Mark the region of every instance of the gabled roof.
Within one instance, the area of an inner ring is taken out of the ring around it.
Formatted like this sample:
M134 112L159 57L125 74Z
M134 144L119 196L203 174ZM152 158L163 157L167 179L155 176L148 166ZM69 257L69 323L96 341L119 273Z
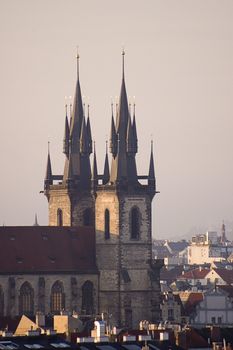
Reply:
M1 249L0 260L0 274L35 273L59 273L63 272L86 273L97 273L95 258L95 233L93 227L68 227L46 226L19 226L17 227L0 227L0 245Z
M184 306L185 314L189 316L195 309L198 304L202 301L203 301L203 293L199 292L191 292Z
M206 276L210 271L209 269L202 269L196 268L198 269L193 269L183 273L183 274L178 277L178 279L204 279Z
M228 284L230 285L233 284L233 270L221 269L213 269L220 277L221 278Z
M185 249L189 244L188 242L181 240L183 241L171 242L170 241L166 242L166 245L169 246L173 253L174 252L179 252Z

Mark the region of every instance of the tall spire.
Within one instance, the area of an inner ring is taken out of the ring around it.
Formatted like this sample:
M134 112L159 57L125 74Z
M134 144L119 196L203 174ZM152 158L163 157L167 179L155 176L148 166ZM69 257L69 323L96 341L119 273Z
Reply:
M151 140L151 151L150 160L149 169L148 184L150 187L153 193L156 191L156 183L155 172L154 165L153 148L153 140Z
M115 128L113 116L112 118L111 139L110 145L113 156L111 169L110 182L115 183L119 185L121 183L133 185L138 185L137 172L136 165L134 148L133 131L129 110L125 82L125 75L124 68L125 64L124 59L125 53L123 50L122 55L122 76L121 89L119 101L116 118L116 126ZM115 139L115 149L113 146L113 139Z
M50 144L48 141L48 151L47 162L45 178L44 183L45 187L46 187L52 184L53 180L52 175L52 171L50 155Z
M111 126L111 130L110 134L111 132L110 141L110 151L112 154L114 159L116 157L117 153L117 135L115 125L113 111L113 104L111 104L112 111Z
M83 109L83 105L81 91L79 73L79 55L78 53L76 57L77 59L77 80L75 93L73 107L72 115L72 119L70 127L70 134L72 150L76 150L77 145L75 141L76 141L77 137L79 140L82 124L83 116L84 114Z
M75 93L74 100L72 108L71 117L69 139L69 151L66 159L63 178L64 183L71 179L71 172L72 174L73 183L81 191L91 187L91 173L90 160L89 156L92 151L91 130L89 115L89 111L87 121L86 123L84 112L84 108L81 91L80 82L79 59L79 53L76 57L77 61L77 80Z
M108 183L110 175L109 170L108 152L108 142L106 139L106 151L105 158L104 167L103 182L104 185Z
M92 182L93 186L99 185L98 184L98 178L97 163L96 156L95 141L94 143L94 150L93 159L92 174Z
M133 135L134 151L136 154L138 151L138 145L137 130L136 125L135 110L135 102L134 104L133 120L132 127Z
M63 143L63 152L68 158L69 154L69 138L70 132L68 119L67 110L67 103L65 106L66 113L65 122L65 127Z
M35 218L33 226L39 226L38 222L37 213L35 214Z
M88 146L88 150L89 156L92 152L92 136L90 123L89 110L90 107L88 103L88 110L87 125L87 132Z

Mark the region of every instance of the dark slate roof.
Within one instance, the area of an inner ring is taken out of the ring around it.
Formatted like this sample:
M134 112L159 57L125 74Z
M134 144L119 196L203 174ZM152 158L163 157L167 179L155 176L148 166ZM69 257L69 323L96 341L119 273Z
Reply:
M233 270L221 269L216 269L214 268L213 270L228 284L230 285L233 284Z
M231 298L233 298L233 286L231 285L218 285L217 287L227 293L227 295Z
M186 241L181 240L183 241L171 242L172 241L167 242L167 244L173 252L179 252L184 250L184 249L190 244Z
M95 258L95 232L93 227L68 227L46 226L18 226L16 227L0 227L0 274L19 273L62 273L74 272L81 273L97 273Z

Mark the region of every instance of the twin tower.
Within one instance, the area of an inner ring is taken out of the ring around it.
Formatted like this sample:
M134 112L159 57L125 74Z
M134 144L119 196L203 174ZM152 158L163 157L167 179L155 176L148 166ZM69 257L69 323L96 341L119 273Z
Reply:
M49 225L56 226L95 226L96 236L96 261L99 272L99 284L98 288L99 312L105 311L112 315L112 321L119 325L136 326L140 320L145 319L155 321L159 319L159 306L160 294L159 273L161 266L160 262L152 260L151 206L152 200L156 192L156 183L152 149L147 175L140 176L137 174L136 157L138 150L138 144L135 114L131 117L126 91L124 71L124 51L122 57L123 69L120 95L116 110L115 119L112 110L110 138L111 168L109 166L108 153L106 152L103 174L98 174L95 149L93 146L89 112L86 119L82 98L79 76L79 57L77 57L78 72L75 95L70 121L66 115L65 122L65 130L63 144L63 152L65 156L65 163L63 175L53 175L51 166L50 155L48 154L46 174L44 182L44 192L49 202ZM90 156L93 151L93 163L91 168Z

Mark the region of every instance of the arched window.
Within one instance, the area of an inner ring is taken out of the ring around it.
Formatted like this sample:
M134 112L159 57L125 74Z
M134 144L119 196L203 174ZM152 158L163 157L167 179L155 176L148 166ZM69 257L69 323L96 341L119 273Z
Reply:
M59 208L57 211L57 226L63 226L63 213L61 209Z
M0 316L4 316L4 295L1 285L0 288Z
M140 233L140 213L138 208L137 207L133 207L131 210L130 215L130 231L131 239L139 239Z
M64 290L62 282L58 281L56 281L53 285L51 291L51 312L55 314L65 309L65 297Z
M92 224L92 212L91 208L88 208L84 210L83 215L83 222L84 226L91 226Z
M87 281L83 284L82 289L82 314L90 315L94 314L94 309L93 290L93 283L89 281Z
M22 315L22 314L30 316L34 314L34 291L29 282L24 282L20 289L19 300L19 314Z
M105 234L105 239L109 239L110 237L110 213L108 209L106 209L105 212L105 232L104 230Z

